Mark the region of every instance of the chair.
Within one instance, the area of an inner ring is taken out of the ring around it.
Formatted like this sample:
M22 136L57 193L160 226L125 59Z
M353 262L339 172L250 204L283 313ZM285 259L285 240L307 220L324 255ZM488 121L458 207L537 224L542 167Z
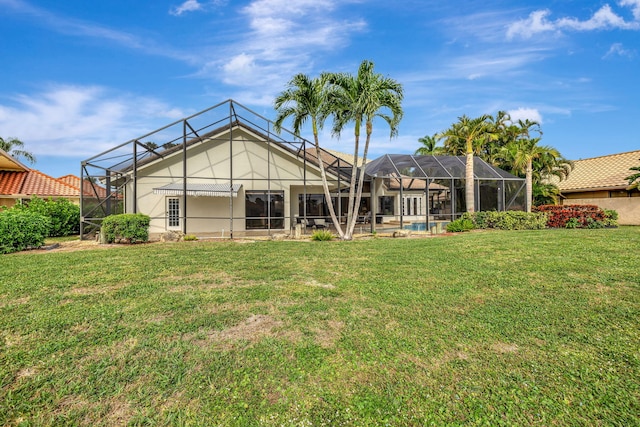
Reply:
M371 211L369 211L364 215L358 216L356 223L360 223L365 224L369 223L371 220Z
M318 229L322 229L326 228L327 224L326 225L325 219L319 218L318 219L314 219L314 228Z

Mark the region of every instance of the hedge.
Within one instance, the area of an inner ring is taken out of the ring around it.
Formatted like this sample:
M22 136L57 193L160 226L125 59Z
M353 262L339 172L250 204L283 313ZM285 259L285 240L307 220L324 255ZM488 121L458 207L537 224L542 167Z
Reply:
M486 211L482 212L466 213L462 215L461 219L467 219L473 222L474 228L483 229L520 230L534 230L546 228L548 215L545 213L530 213L519 211Z
M101 234L103 234L105 243L136 243L147 242L149 239L149 232L150 216L142 214L120 214L108 216L103 220Z
M615 218L613 213L608 214L596 205L543 205L533 208L538 212L544 212L549 214L549 218L546 225L551 228L600 228L609 225L615 225L615 219L618 213L615 213Z
M5 210L0 210L0 253L5 254L32 248L37 248L43 246L50 228L50 221L48 217L33 211L16 209L9 209Z

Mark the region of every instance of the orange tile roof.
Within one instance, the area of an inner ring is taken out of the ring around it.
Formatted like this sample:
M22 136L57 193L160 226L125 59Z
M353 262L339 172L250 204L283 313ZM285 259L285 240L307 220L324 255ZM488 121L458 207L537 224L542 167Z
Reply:
M625 178L633 174L629 167L640 166L640 150L574 161L574 168L569 174L567 179L560 181L556 179L552 180L559 188L561 192L625 189L629 186L628 180Z
M0 195L7 195L20 194L20 191L28 173L23 171L0 171Z
M50 196L79 197L79 189L47 175L37 170L31 170L24 183L22 189L23 194L43 196Z
M101 198L107 198L107 193L105 188L98 185L93 185L93 187L89 181L85 181L82 186L84 195L90 197L95 197L96 193ZM57 178L58 180L79 189L81 185L81 181L79 177L72 174Z
M0 194L4 195L23 196L54 197L67 197L76 198L80 195L79 189L62 181L56 179L36 170L30 170L28 171L0 171Z

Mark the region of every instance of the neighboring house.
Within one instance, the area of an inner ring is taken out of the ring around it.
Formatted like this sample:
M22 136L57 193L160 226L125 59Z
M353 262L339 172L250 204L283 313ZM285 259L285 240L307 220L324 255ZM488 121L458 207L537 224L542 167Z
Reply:
M625 178L632 174L631 167L640 165L640 150L574 161L574 168L570 173L567 179L560 181L555 181L559 188L563 197L562 204L566 205L573 204L589 204L596 205L604 209L613 209L619 213L619 224L624 225L640 225L640 193L637 189L629 190L629 181Z
M285 130L279 135L274 132L273 122L230 100L197 114L125 143L82 162L81 180L89 186L103 186L106 198L85 188L82 201L82 226L100 225L101 219L121 208L128 213L143 213L151 217L150 234L156 235L172 230L203 235L231 237L249 233L253 235L289 232L297 224L320 225L329 223L328 202L324 196L318 158L324 163L333 204L341 222L345 223L353 156L321 149L319 157L312 143ZM361 203L358 212L359 220L371 227L401 227L407 224L439 220L448 221L461 215L464 204L464 157L388 155L367 163ZM478 205L488 210L522 209L524 202L524 180L503 172L476 158ZM124 202L124 206L111 203L119 196Z
M34 196L45 199L51 198L55 199L60 198L64 198L68 199L74 203L78 204L80 200L80 193L78 188L36 170L28 168L5 152L0 149L0 206L4 206L9 207L21 200L27 200L33 198Z

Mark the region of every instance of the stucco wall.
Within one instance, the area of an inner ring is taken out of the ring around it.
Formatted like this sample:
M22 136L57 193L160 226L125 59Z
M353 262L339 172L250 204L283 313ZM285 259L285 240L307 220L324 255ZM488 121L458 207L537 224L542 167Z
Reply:
M563 201L563 205L576 204L587 204L596 205L603 209L612 209L617 211L619 215L619 219L618 221L620 225L640 225L640 197L627 197L625 198L595 198L567 199Z
M275 144L269 145L246 132L234 130L232 143L229 139L228 133L213 140L197 144L188 148L187 155L187 184L227 184L233 177L233 183L242 185L237 197L233 197L233 231L245 231L245 192L250 190L265 191L284 191L284 211L286 216L284 230L288 231L290 227L290 217L297 208L297 191L292 194L291 188L303 186L305 175L305 163L293 154L280 148ZM150 232L154 234L164 232L167 228L167 196L154 194L153 189L172 183L182 183L183 169L183 152L179 151L159 161L138 168L137 199L137 211L151 216ZM228 197L191 196L187 198L187 233L218 233L222 230L229 231L230 225L230 205ZM307 164L306 179L309 187L319 183L320 176L313 166ZM132 197L132 180L127 187L127 196ZM128 213L132 211L131 202L127 208Z

